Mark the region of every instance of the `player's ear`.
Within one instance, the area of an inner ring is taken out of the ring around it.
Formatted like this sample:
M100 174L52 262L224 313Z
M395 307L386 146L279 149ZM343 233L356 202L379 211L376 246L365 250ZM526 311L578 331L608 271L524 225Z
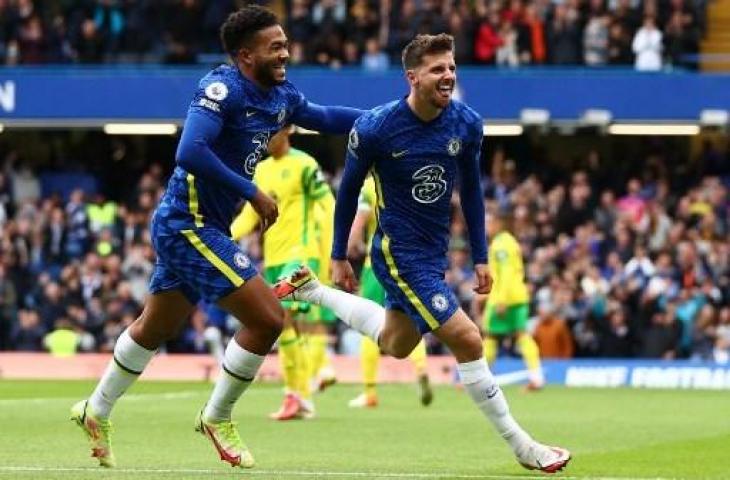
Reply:
M253 66L253 51L246 47L241 47L238 51L236 55L236 63L240 63L249 66Z
M416 73L414 69L407 69L405 73L410 86L414 87L418 85L418 81Z

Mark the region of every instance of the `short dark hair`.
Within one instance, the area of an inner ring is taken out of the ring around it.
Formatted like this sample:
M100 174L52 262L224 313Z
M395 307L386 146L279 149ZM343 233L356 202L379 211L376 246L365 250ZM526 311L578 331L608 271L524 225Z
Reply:
M267 9L257 5L248 5L230 14L221 27L220 32L220 38L224 49L228 54L233 56L244 46L246 46L257 33L262 30L279 24L279 20L274 13Z
M453 36L443 33L437 35L419 34L410 42L404 48L402 54L402 62L405 70L413 69L421 64L424 55L453 51L454 49L454 41Z

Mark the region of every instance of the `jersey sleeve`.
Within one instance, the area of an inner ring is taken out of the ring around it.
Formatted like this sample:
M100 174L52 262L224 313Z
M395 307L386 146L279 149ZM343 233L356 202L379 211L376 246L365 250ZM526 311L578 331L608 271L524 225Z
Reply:
M290 83L285 85L290 114L289 121L302 127L313 130L336 134L345 134L351 129L356 119L362 115L365 111L359 109L342 106L324 106L309 102L299 90Z
M230 79L224 75L212 73L201 80L188 110L188 114L194 112L201 113L222 123L227 118L229 118L241 109L241 92L239 87Z
M461 204L468 229L472 259L475 264L482 264L487 262L487 253L485 219L484 197L481 184L480 162L481 158L481 147L483 135L481 120L477 118L470 126L467 140L464 151L459 163L461 192Z
M372 140L376 137L368 115L364 115L356 121L349 135L346 156L345 167L338 194L335 211L335 228L332 255L332 259L345 259L349 235L357 207L359 194L369 170L377 154L376 143Z
M330 187L325 180L322 172L318 164L312 158L311 161L307 161L304 166L302 172L302 187L306 196L315 200L319 199L331 193Z

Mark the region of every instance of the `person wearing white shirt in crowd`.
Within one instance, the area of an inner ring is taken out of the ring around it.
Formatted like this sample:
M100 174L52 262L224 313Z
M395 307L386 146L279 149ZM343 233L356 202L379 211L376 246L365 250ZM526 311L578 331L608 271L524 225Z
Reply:
M642 27L636 33L633 40L632 49L636 55L635 62L635 69L641 71L659 71L662 67L662 51L663 47L662 38L662 33L657 29L655 20L653 16L647 15L644 19Z

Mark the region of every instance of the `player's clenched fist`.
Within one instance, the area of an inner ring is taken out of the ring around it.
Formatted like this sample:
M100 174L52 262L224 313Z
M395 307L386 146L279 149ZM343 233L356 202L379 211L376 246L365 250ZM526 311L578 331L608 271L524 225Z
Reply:
M337 260L333 259L331 263L332 279L336 285L346 291L351 292L355 291L358 287L358 283L351 265L348 260Z
M259 216L261 220L262 232L264 232L272 225L276 222L278 215L278 207L275 201L271 197L259 190L250 201L252 206Z

